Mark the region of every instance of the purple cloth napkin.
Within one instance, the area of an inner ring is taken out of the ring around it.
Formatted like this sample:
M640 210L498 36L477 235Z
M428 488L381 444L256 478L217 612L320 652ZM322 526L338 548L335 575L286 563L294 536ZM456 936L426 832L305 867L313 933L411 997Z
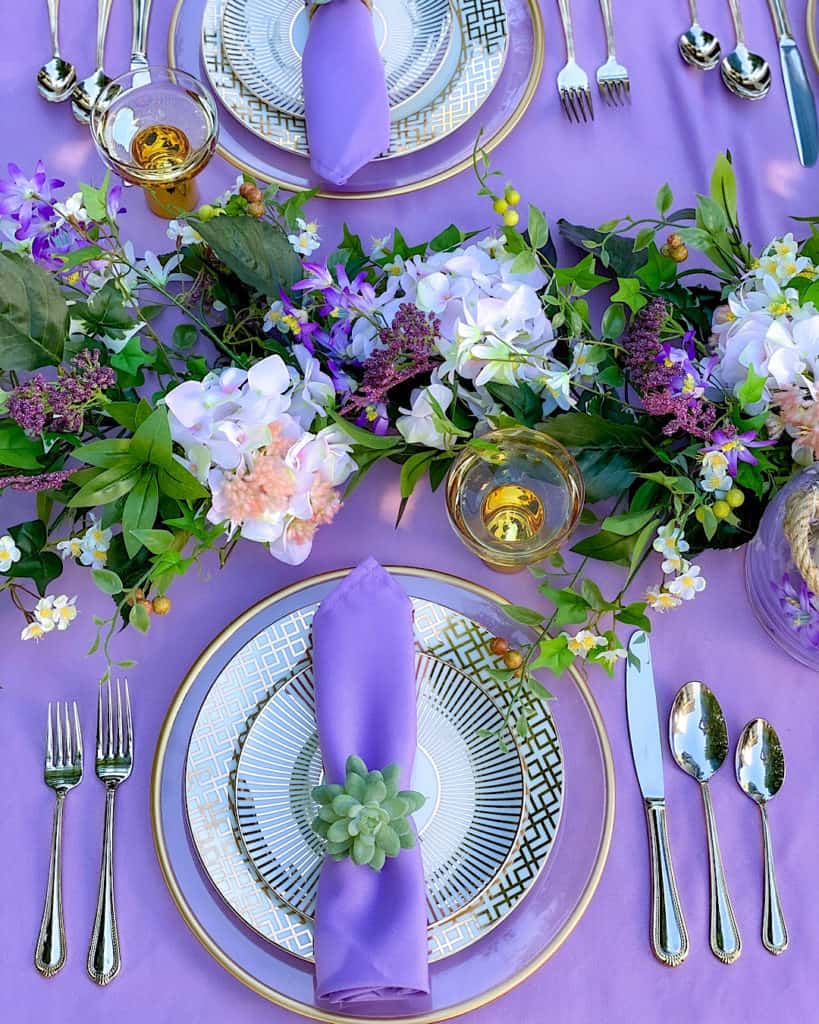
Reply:
M362 0L333 0L317 8L311 19L310 28L302 59L303 89L308 139L313 169L323 178L335 184L343 184L360 168L389 147L390 122L389 105L383 61L377 48L371 11Z
M361 757L370 769L382 769L393 762L401 765L401 788L409 788L416 747L416 692L412 604L404 591L373 558L366 559L321 603L313 621L313 653L318 731L327 783L344 783L346 758L353 753ZM340 1004L429 993L425 888L420 850L417 846L387 860L381 872L346 861L325 860L319 881L314 932L317 996Z

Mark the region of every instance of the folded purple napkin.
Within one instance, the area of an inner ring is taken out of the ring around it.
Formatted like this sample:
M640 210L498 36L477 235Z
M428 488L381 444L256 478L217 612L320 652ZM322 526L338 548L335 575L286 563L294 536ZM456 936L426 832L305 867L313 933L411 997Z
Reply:
M373 558L366 559L321 603L313 621L313 655L318 731L327 783L344 783L346 757L355 753L373 770L395 763L401 766L400 788L409 788L416 747L416 694L412 605L405 592ZM386 861L380 873L350 861L324 860L318 888L314 935L317 996L340 1004L429 993L425 888L420 850L417 845Z
M332 0L315 7L302 59L303 89L308 141L313 169L323 178L335 184L344 184L355 172L388 147L390 130L389 103L383 62L376 43L371 10L363 0Z

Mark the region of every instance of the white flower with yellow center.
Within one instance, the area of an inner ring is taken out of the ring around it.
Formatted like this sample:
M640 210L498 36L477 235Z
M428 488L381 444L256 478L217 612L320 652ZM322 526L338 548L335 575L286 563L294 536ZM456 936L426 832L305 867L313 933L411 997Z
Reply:
M571 653L582 658L586 658L599 647L608 647L608 642L605 637L600 636L587 629L580 631L573 636L569 634L564 634L567 639L567 647Z
M52 610L52 617L56 624L57 630L62 631L66 630L70 624L77 616L76 595L70 598L63 594L54 598Z
M605 651L598 652L596 656L597 660L604 662L610 670L615 665L617 661L626 657L626 651L621 647L611 647Z
M671 557L664 559L661 567L664 574L674 574L679 573L682 569L685 561L682 555L678 554Z
M684 539L682 530L672 522L658 529L657 536L653 543L653 548L666 558L672 558L687 551L689 547L688 542Z
M44 635L46 631L40 623L36 621L34 621L25 626L21 633L21 640L29 640L31 639L38 640Z
M285 312L283 304L280 300L275 300L270 306L265 314L263 322L263 331L268 332L274 329L283 330L287 331L288 327L284 324Z
M650 608L660 613L663 613L676 607L681 604L681 600L664 588L654 586L648 589L645 594L645 599Z
M288 235L288 240L291 246L297 254L304 256L309 256L320 247L320 239L318 233L318 224L315 222L307 222L302 218L298 218L296 224L299 232Z
M43 632L49 632L55 628L57 624L54 612L54 603L55 599L52 595L40 599L34 609L34 615L37 622L42 628Z
M57 543L57 550L64 561L67 558L79 558L83 550L83 539L80 537L72 537Z
M673 594L683 600L691 600L706 587L706 579L700 575L702 569L697 565L685 563L679 575L668 584L668 590Z
M727 473L728 465L728 459L724 452L717 450L713 450L704 453L702 457L702 465L703 471L721 475Z
M21 557L21 552L10 535L4 535L0 540L0 571L7 572L15 562L19 561Z

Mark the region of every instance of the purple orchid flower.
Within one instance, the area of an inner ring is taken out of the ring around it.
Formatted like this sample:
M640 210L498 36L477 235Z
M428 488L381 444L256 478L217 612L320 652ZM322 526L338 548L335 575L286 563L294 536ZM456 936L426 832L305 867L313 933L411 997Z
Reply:
M713 432L711 445L702 449L702 452L709 452L720 451L727 457L727 473L733 477L737 474L739 461L754 465L758 465L758 460L749 449L757 447L769 447L774 441L758 439L754 431L739 433L718 429Z
M34 261L46 269L54 271L62 270L63 262L62 257L84 245L83 241L66 222L49 231L39 233L33 238L31 254Z
M335 359L328 359L326 363L326 369L333 383L336 393L344 400L352 393L356 386L356 382L352 376L346 371L341 363Z
M686 349L673 346L669 341L662 345L655 358L655 362L669 369L675 366L690 362L690 355Z
M331 272L326 264L314 263L304 261L303 267L309 276L293 285L293 290L297 291L314 290L322 292L336 288L336 283Z
M40 231L43 225L50 225L55 217L54 204L55 200L54 191L65 184L61 179L48 179L43 160L38 160L33 178L27 178L19 166L13 163L8 164L8 179L0 181L0 213L12 217L20 225L14 235L19 241L28 238Z
M382 402L375 405L369 405L365 406L355 420L355 424L360 427L371 430L375 434L383 436L389 431L389 419L387 413L386 405Z
M819 645L819 611L816 604L816 597L801 576L795 584L790 574L785 573L780 582L771 584L787 623L797 632L804 633L812 645Z
M106 214L108 219L111 223L115 223L119 214L127 213L127 209L121 204L123 191L122 186L116 185L109 189L106 199Z

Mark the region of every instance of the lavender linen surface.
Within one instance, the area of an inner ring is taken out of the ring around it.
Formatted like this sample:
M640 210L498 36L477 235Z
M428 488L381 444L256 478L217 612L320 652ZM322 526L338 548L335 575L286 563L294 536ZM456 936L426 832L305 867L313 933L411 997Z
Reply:
M376 43L371 10L362 0L333 0L318 7L312 17L302 60L303 90L311 165L318 175L335 184L343 184L359 169L389 147L389 104L383 62Z
M409 788L416 747L416 694L412 605L406 593L373 558L367 558L320 605L313 622L313 655L318 733L328 783L344 782L346 757L357 753L371 769L381 769L394 762L401 766L401 788ZM317 995L332 1002L345 1003L428 994L429 989L424 878L419 846L386 861L381 873L352 862L325 860L318 888L314 937Z

